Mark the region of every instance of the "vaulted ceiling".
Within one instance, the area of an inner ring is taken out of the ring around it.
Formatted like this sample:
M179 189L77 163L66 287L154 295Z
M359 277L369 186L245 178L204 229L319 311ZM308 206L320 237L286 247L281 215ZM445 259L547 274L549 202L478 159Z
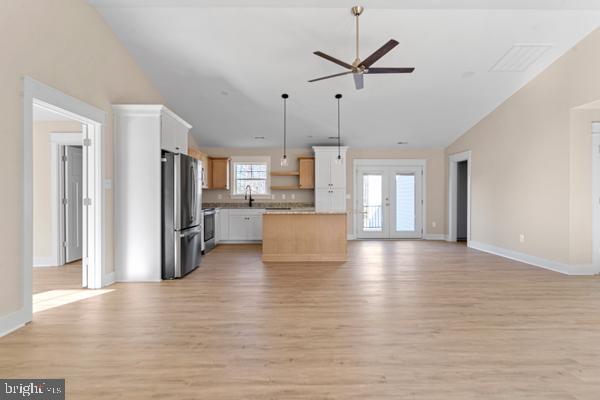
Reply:
M349 11L355 1L277 0L264 1L193 0L88 0L95 6L166 99L168 106L194 126L192 132L203 146L253 147L280 146L282 139L282 92L288 93L288 145L293 146L333 143L328 137L337 135L337 123L335 93L342 93L342 135L344 144L356 147L397 147L399 141L408 142L408 147L441 147L449 144L600 25L600 1L570 0L386 0L361 2L366 9L361 19L361 56L365 57L393 37L401 43L375 66L409 66L417 68L413 74L365 76L365 90L356 91L350 75L310 84L306 80L343 71L340 67L317 57L311 52L320 50L348 62L354 60L354 20ZM496 71L492 68L507 54L516 57L513 71ZM521 47L510 52L514 45L536 45L539 53L519 54Z

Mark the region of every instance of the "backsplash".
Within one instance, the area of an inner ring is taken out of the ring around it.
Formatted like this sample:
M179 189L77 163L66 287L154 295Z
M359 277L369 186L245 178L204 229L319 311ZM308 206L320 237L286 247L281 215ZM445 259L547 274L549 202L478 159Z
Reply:
M314 208L314 203L308 202L291 202L271 201L269 202L257 201L253 203L252 208L292 208L296 209L300 208L305 209L310 208ZM248 208L248 201L243 202L235 201L237 202L228 201L226 202L203 202L202 207L205 208Z

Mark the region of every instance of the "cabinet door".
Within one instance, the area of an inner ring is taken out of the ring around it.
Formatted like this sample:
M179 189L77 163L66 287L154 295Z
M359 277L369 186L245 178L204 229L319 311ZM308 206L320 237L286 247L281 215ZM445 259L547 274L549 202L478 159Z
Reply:
M337 153L332 155L332 159L330 165L331 188L346 188L346 161L344 156L341 160L337 160Z
M316 188L315 191L315 208L317 212L331 211L332 204L331 203L331 189L327 188Z
M249 237L250 216L242 214L230 214L229 219L229 235L228 239L236 241L243 241L250 240Z
M315 188L329 188L331 183L330 176L330 163L331 159L328 154L317 154L315 158Z
M189 129L167 113L163 112L161 115L161 148L176 153L187 154L188 141L187 138Z
M314 158L299 158L299 189L313 189L315 186L315 162Z
M249 240L253 240L258 241L262 240L262 214L258 214L256 215L252 215L250 218L250 229L249 236L250 234Z
M230 240L229 235L229 210L227 209L221 209L218 211L219 219L219 230L218 228L219 235L217 241L219 241Z
M330 211L346 211L346 202L345 189L335 188L330 191Z
M229 158L211 158L211 165L212 183L211 188L216 189L229 189Z

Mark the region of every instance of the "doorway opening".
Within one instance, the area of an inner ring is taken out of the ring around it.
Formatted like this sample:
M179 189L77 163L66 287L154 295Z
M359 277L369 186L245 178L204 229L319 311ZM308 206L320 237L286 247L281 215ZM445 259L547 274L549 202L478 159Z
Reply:
M103 286L103 217L104 195L102 181L102 128L106 119L105 112L28 77L23 77L23 200L22 307L15 315L12 323L17 327L31 321L33 317L34 287L34 274L51 274L50 268L60 269L64 276L55 275L45 281L48 285L58 287L59 294L36 287L36 295L41 294L55 306L68 303L81 296L76 293L68 299L61 298L65 291L74 290L81 293L82 288L97 289ZM63 122L74 124L66 129L54 129L41 136L36 125L44 114ZM44 163L37 157L41 155L51 161ZM44 140L39 147L36 140ZM62 289L72 285L75 289ZM39 183L46 188L35 187ZM68 274L70 266L72 273ZM61 191L61 177L63 184Z
M60 114L34 102L33 107L33 261L34 270L33 275L34 313L36 309L36 294L53 290L75 289L87 286L87 268L82 264L83 244L83 142L81 122Z
M355 178L354 187L356 206L355 230L357 239L417 239L423 237L423 219L424 202L423 189L424 171L425 165L424 160L355 160Z
M449 156L449 189L448 198L449 202L448 241L470 242L471 232L471 214L470 210L471 206L470 194L471 178L471 153L469 151Z

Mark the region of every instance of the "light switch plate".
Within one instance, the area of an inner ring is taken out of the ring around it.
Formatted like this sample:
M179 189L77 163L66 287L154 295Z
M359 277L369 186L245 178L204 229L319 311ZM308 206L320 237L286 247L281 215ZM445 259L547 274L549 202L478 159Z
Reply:
M110 179L105 179L104 182L104 188L105 190L109 190L112 189L112 180Z

